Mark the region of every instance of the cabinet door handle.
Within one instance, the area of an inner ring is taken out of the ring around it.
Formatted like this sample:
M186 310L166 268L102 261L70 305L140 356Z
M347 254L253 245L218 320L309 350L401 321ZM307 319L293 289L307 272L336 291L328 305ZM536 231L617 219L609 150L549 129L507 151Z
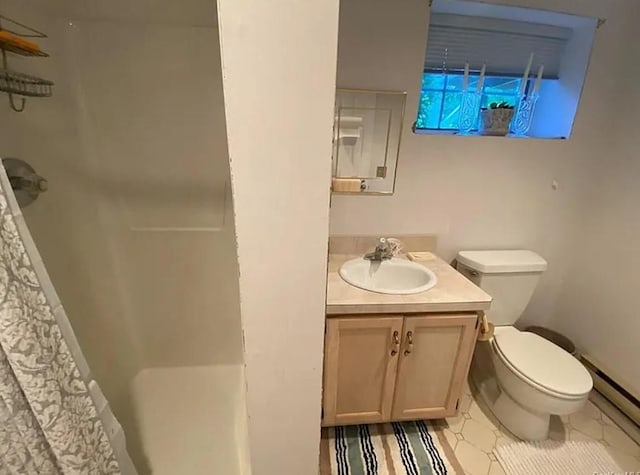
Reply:
M394 343L394 347L391 352L391 356L395 356L398 353L400 345L399 333L398 331L394 331L393 336Z
M406 336L407 340L407 346L404 352L405 357L406 356L413 352L413 335L412 331L408 331Z

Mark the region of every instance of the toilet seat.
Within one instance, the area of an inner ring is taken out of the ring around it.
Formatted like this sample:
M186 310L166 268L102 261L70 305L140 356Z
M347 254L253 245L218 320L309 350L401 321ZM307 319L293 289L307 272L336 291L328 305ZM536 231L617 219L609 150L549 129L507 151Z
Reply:
M584 366L571 355L556 345L533 333L522 332L512 327L504 327L497 330L492 342L492 347L497 355L513 373L528 384L547 394L564 399L580 399L590 392L593 385L592 378Z

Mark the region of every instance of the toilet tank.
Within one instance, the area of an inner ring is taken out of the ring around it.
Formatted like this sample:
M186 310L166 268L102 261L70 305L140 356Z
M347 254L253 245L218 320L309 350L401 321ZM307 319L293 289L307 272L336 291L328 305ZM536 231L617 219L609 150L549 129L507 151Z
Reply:
M519 319L531 298L541 275L547 269L547 262L540 256L532 251L524 250L489 250L485 251L459 251L457 258L457 269L464 275L494 298L487 314L488 319L497 326L512 325Z

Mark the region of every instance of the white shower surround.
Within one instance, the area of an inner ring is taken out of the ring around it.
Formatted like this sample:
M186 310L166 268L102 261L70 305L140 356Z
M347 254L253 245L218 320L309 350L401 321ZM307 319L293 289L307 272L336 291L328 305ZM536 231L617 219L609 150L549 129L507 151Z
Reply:
M50 182L50 190L23 212L75 331L93 376L101 385L95 389L101 408L110 413L112 408L125 429L131 453L141 474L159 464L144 445L159 425L148 417L154 394L144 390L145 375L156 374L167 389L158 399L191 408L191 394L183 391L181 401L169 396L184 376L206 388L221 388L210 410L219 410L215 403L233 400L237 405L204 437L234 440L234 451L226 451L215 463L240 465L246 451L244 385L228 384L229 373L241 378L242 356L234 230L216 20L215 3L196 0L178 5L168 1L150 4L117 1L106 4L74 2L23 2L9 0L2 12L36 26L50 35L40 43L52 56L40 61L21 62L25 69L56 81L53 98L30 102L25 114L1 114L0 123L7 132L2 154L26 159ZM170 435L182 444L196 433L187 429Z

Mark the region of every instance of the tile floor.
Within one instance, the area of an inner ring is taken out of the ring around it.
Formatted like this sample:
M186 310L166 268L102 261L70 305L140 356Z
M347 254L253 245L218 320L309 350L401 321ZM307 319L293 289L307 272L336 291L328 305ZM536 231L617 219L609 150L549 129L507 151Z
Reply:
M461 402L460 412L457 417L448 419L440 426L467 475L496 475L505 474L492 452L493 448L519 440L502 426L470 387L466 385ZM593 440L601 442L623 470L630 471L640 471L640 447L593 404L590 400L581 411L568 417L552 417L550 438L557 440Z

